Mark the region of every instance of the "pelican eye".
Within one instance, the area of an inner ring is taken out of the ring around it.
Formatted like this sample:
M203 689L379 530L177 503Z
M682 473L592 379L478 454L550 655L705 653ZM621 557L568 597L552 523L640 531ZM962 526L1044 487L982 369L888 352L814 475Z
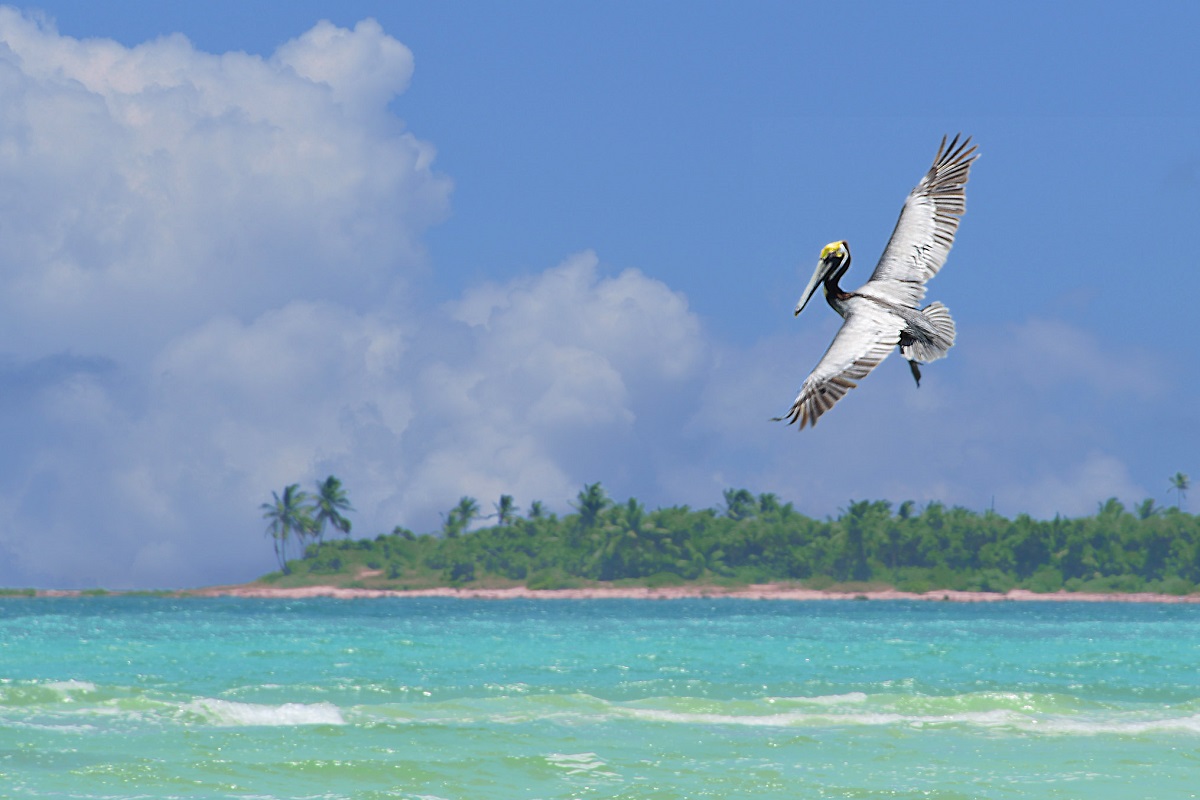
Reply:
M842 250L842 244L840 241L826 245L821 252L821 259L826 259Z

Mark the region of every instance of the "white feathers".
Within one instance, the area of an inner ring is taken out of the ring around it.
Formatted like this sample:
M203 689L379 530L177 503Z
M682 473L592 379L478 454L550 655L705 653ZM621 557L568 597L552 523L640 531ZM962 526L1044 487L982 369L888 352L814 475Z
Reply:
M903 319L887 308L867 298L855 297L846 302L844 315L845 321L825 354L812 373L804 382L787 416L789 423L800 422L800 428L813 424L886 357L899 342Z
M959 217L965 213L965 185L969 178L970 166L977 156L975 147L969 147L969 137L960 144L957 135L947 147L944 137L932 166L906 199L896 226L875 270L864 289L870 287L878 296L915 308L925 294L924 284L943 267L959 224Z
M910 325L902 332L900 352L906 360L928 363L946 356L956 337L956 326L948 310L941 302L934 302L919 312L917 318L924 324L917 326Z

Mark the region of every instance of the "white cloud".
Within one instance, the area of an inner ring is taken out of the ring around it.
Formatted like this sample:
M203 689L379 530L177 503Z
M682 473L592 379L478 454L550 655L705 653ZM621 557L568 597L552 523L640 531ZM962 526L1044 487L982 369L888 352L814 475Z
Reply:
M652 449L678 433L656 428L664 406L687 395L705 371L706 347L699 322L678 293L634 270L602 278L595 254L584 253L540 274L497 285L477 286L447 308L448 324L459 323L465 336L459 348L440 354L419 373L421 420L435 429L413 435L423 444L400 506L412 510L414 519L432 519L432 511L467 493L491 498L509 492L524 502L538 498L559 506L586 481L620 482L620 474L642 474L643 467L618 467L619 459L647 460Z
M60 35L43 21L0 7L0 341L14 368L4 374L16 418L0 486L0 539L17 560L8 566L41 581L169 582L235 563L261 542L234 543L255 525L263 481L304 480L327 455L346 452L356 427L345 421L375 419L390 430L403 430L412 409L392 373L404 350L405 332L381 310L403 311L408 280L425 271L422 232L447 214L451 181L432 170L433 148L406 131L387 107L412 77L412 53L369 20L348 31L323 22L268 57L200 52L180 35L129 48L108 40L78 40Z
M302 77L328 86L337 102L356 111L379 111L394 96L407 88L413 69L413 58L409 49L385 33L375 20L363 20L351 32L323 20L307 33L279 48L276 55L278 61L291 67Z
M447 214L450 182L432 171L433 148L410 135L386 109L391 99L406 86L412 71L411 53L369 20L348 31L324 23L284 46L269 60L243 54L214 55L198 51L178 35L129 48L107 40L74 40L5 7L0 12L0 217L5 220L0 250L0 341L33 355L76 347L84 340L93 348L150 355L148 347L219 313L246 318L297 299L336 301L360 309L396 287L396 279L423 269L422 232Z
M598 258L590 252L572 257L553 270L500 287L488 284L471 290L449 309L452 317L487 332L487 346L503 352L525 352L549 341L556 346L573 346L588 350L602 348L609 353L622 375L659 376L671 379L684 377L694 371L700 358L700 322L688 313L684 296L632 269L612 278L597 280Z

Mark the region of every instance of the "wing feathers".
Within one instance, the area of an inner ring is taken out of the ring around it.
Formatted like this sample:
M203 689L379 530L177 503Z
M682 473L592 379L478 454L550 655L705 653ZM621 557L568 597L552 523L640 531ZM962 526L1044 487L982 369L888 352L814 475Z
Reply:
M789 424L799 422L801 429L816 422L819 417L829 410L879 364L899 342L903 319L865 298L852 300L844 323L828 349L811 374L804 382L786 417Z
M939 271L944 264L953 243L960 217L965 213L965 186L968 181L970 167L977 157L976 146L970 146L970 136L960 143L957 134L948 146L944 137L932 166L907 198L891 238L868 284L875 284L873 293L915 308L924 295L924 283Z

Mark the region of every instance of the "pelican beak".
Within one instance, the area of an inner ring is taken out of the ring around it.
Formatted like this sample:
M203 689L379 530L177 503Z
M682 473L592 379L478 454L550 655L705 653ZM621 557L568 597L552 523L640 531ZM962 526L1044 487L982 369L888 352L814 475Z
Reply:
M793 314L798 316L807 304L825 276L828 269L828 264L826 259L822 259L818 264L814 273L809 283L800 298Z

